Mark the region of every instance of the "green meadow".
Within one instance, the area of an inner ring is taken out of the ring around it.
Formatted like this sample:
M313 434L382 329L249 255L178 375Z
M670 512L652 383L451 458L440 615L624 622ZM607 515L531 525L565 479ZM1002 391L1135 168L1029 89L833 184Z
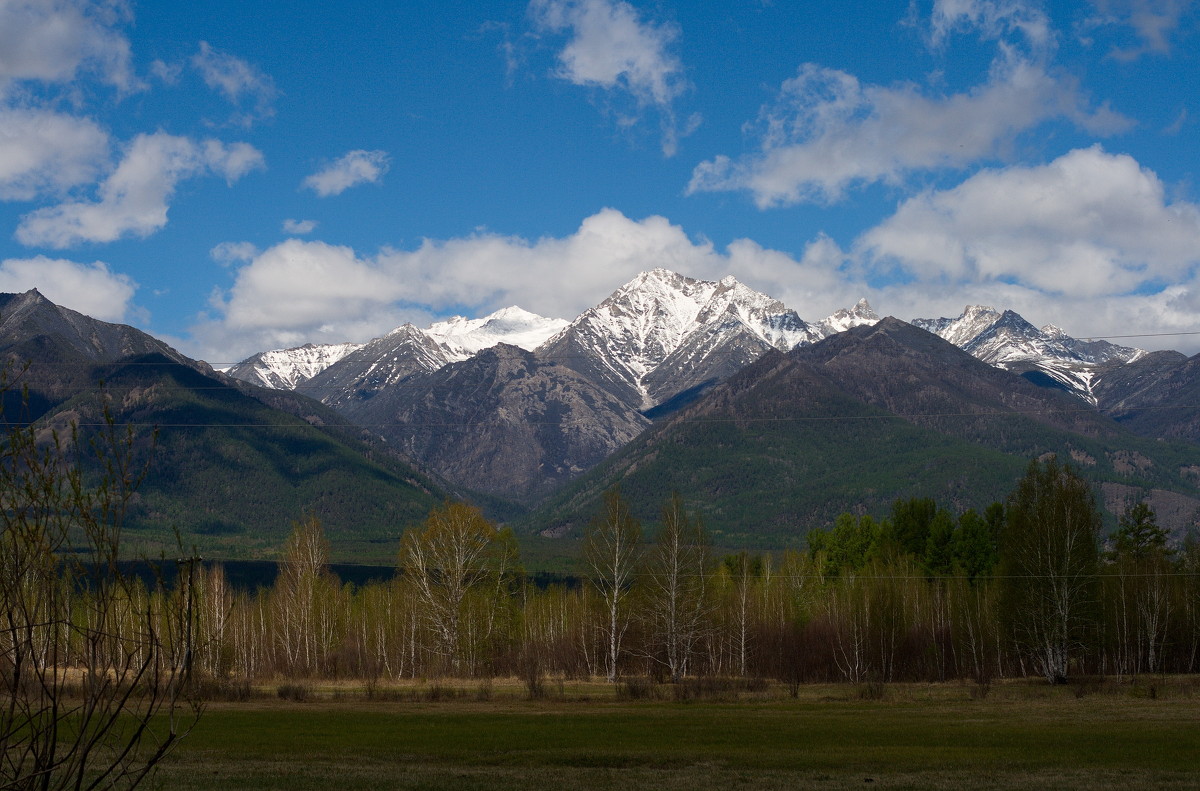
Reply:
M373 699L352 688L311 688L300 701L268 697L266 689L248 701L210 704L199 724L162 766L151 786L174 789L472 789L759 788L981 788L985 789L1076 788L1084 789L1195 788L1200 780L1200 686L1179 680L1054 688L1025 681L993 685L985 696L973 685L896 685L870 690L849 685L803 687L793 699L784 687L679 698L666 686L634 700L603 685L551 685L542 698L530 700L517 682L456 689L439 687L375 690Z

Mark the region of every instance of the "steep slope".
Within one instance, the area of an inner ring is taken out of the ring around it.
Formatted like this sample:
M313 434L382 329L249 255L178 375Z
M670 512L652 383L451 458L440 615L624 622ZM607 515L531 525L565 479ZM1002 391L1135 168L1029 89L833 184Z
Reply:
M482 350L506 342L530 351L567 324L564 320L544 318L515 306L506 308L479 319L451 318L422 329L406 324L357 348L321 371L297 388L322 402L339 409L370 399L413 375L434 371L449 363L467 359Z
M411 376L436 370L450 362L446 349L413 324L405 324L382 337L374 339L314 376L300 388L306 394L336 409L343 409L370 399Z
M604 387L618 399L645 411L681 392L720 379L771 348L785 350L820 337L798 315L778 301L747 288L730 276L718 282L692 279L664 269L656 269L639 275L536 349L540 358L558 361Z
M0 294L0 349L5 365L4 411L6 415L21 419L37 419L55 405L82 389L96 385L93 370L95 365L135 355L157 353L182 364L207 369L203 364L192 361L157 339L131 327L99 321L49 301L35 289L21 294Z
M1182 493L1191 505L1181 518L1192 523L1200 507L1200 494L1180 470L1192 454L1187 448L1139 438L1065 394L1041 388L1016 375L985 364L938 337L890 317L873 326L860 326L784 355L772 353L755 362L690 407L651 429L609 460L553 496L526 524L527 529L555 535L579 529L596 510L604 490L618 481L640 516L653 520L663 499L676 489L704 515L717 540L734 545L779 546L798 543L810 527L824 525L841 511L884 514L894 499L923 493L953 507L980 507L1005 495L1030 459L1051 451L1078 464L1085 475L1139 492L1163 489Z
M148 548L173 550L173 531L178 528L187 545L224 557L274 552L294 519L311 512L325 520L336 553L344 557L371 551L382 537L390 540L444 498L446 490L325 406L296 393L257 387L217 372L135 328L99 321L51 303L35 291L20 295L0 295L0 349L15 375L15 386L6 393L5 415L20 420L36 420L39 429L55 428L68 438L75 423L85 447L104 429L106 406L118 429L134 427L139 462L147 463L149 472L129 517L130 538ZM28 387L29 399L22 399L21 388ZM157 447L150 441L157 430Z
M1095 378L1104 370L1134 361L1146 353L1141 350L1101 341L1086 341L1073 338L1052 324L1038 329L1013 311L999 312L987 306L967 306L959 318L915 319L910 323L941 337L987 363L1022 375L1041 386L1058 388L1075 394L1092 404L1097 404L1092 389Z
M260 389L217 375L207 375L157 354L136 356L96 369L105 382L104 390L86 389L49 411L40 423L65 433L74 423L87 443L104 434L105 407L119 432L129 425L136 436L134 462L148 470L126 521L127 540L142 547L173 547L175 529L186 544L218 557L268 557L279 548L293 521L311 513L321 519L336 556L357 558L376 551L374 542L392 543L406 526L419 520L446 495L441 489L390 454L356 437L361 433L322 405L294 394L280 394L300 415L292 415L255 397Z
M257 385L278 389L295 389L344 357L360 348L361 344L348 343L332 344L310 344L298 347L260 352L238 363L224 371L228 375Z
M1161 351L1148 354L1126 365L1112 368L1099 376L1093 389L1100 409L1124 426L1142 436L1200 442L1200 355L1189 358L1177 352ZM1200 465L1194 472L1200 478Z
M398 385L378 392L373 398L342 404L342 411L348 418L381 434L391 444L459 486L526 502L595 464L637 435L649 423L644 417L569 368L555 362L542 360L515 346L501 344L482 351L467 360L447 365L435 371L413 376Z

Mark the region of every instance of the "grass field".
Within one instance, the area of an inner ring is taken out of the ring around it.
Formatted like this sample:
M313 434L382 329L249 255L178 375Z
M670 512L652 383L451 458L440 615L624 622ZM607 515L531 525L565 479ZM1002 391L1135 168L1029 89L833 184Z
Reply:
M1076 788L1085 789L1194 788L1200 785L1200 688L1192 681L1137 684L1055 688L1025 681L993 686L985 698L969 685L897 685L884 688L881 699L865 699L860 689L848 685L803 687L795 700L780 688L718 695L722 700L620 700L604 685L553 686L544 700L522 700L523 686L498 682L482 691L392 691L393 701L369 700L338 689L316 690L309 700L299 702L262 697L243 702L212 704L197 727L163 766L152 785L172 789L477 789L756 788L938 788L953 789Z

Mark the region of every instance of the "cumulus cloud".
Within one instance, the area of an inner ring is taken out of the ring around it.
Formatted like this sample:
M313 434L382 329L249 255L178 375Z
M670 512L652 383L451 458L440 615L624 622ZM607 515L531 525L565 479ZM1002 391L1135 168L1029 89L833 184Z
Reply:
M270 117L274 112L272 105L277 93L273 80L267 75L249 63L230 54L216 50L201 40L198 53L192 57L192 64L201 74L208 87L219 92L240 111L233 119L241 125L248 126L255 121Z
M211 173L224 176L230 184L250 171L263 166L263 158L258 150L245 143L226 144L211 139L200 142L160 132L139 135L129 144L119 165L98 187L99 200L92 202L68 202L40 209L23 216L16 232L16 238L25 245L64 248L87 242L110 242L126 236L145 237L162 228L167 222L168 204L179 181Z
M9 259L0 261L0 293L18 293L36 288L50 301L102 320L118 322L126 318L136 286L132 280L123 274L111 272L103 261L85 264L67 260L37 256L29 259Z
M1080 296L1120 295L1190 278L1200 260L1200 207L1187 202L1167 202L1163 182L1129 156L1108 154L1098 146L1072 151L1046 165L982 171L951 190L927 191L902 203L893 216L861 237L860 246L876 262L891 262L927 283L1005 282L1021 284L1049 294Z
M70 82L81 70L88 69L96 71L102 80L122 90L131 90L141 87L130 66L130 44L120 28L131 19L128 3L117 0L0 0L0 98L5 95L13 83L30 80L52 83Z
M212 301L216 315L193 328L193 334L210 359L243 357L256 351L312 341L366 340L407 321L422 323L445 311L467 308L480 315L514 303L546 316L573 318L641 271L660 266L698 277L716 279L731 274L811 315L823 316L861 296L861 288L836 272L845 257L828 238L817 239L800 260L742 239L720 252L710 242L691 240L683 229L658 215L635 221L609 208L585 219L572 235L531 240L487 233L449 240L427 240L414 250L384 249L371 256L320 241L288 240L263 252L236 272L234 285Z
M903 202L892 216L857 239L852 251L861 279L889 283L878 290L887 310L903 317L955 315L967 303L1014 309L1035 323L1055 323L1077 337L1194 330L1200 300L1200 205L1168 199L1161 179L1127 155L1110 154L1097 146L1072 151L1045 165L981 171L952 189L927 191ZM1144 348L1189 348L1185 338L1148 338L1129 341Z
M285 219L282 224L282 229L285 233L295 235L305 235L311 233L318 225L317 221L313 220L305 220Z
M962 94L934 95L911 83L888 86L865 85L848 73L811 64L802 65L797 76L785 82L775 103L760 113L761 149L737 160L721 155L694 168L688 192L748 190L761 208L805 202L832 203L842 199L848 187L876 182L897 183L913 171L965 167L982 159L995 157L1019 134L1055 117L1066 117L1096 133L1116 131L1128 122L1106 109L1089 113L1084 100L1073 87L1053 78L1041 65L1019 58L997 60L986 83Z
M675 25L646 22L633 6L621 0L533 0L528 8L537 30L545 33L568 34L569 39L558 55L557 76L576 85L626 94L634 99L639 109L653 106L660 115L663 136L662 147L667 156L675 155L678 137L691 131L697 121L689 120L687 129L679 130L672 103L689 88L682 64L672 49L680 33ZM625 123L634 123L637 117L630 117Z
M932 191L904 203L894 216L844 250L829 236L817 235L799 257L740 238L722 250L656 215L637 221L609 208L585 219L572 235L532 240L489 233L448 240L427 240L413 250L384 249L372 255L319 241L289 239L264 251L242 250L252 257L234 271L234 285L213 295L211 313L191 328L192 344L205 359L236 360L260 350L314 342L365 341L410 320L421 326L451 310L478 316L513 303L547 316L573 318L639 272L660 266L710 280L729 275L782 300L807 320L818 320L866 295L881 314L903 318L956 316L967 303L1014 309L1036 324L1056 323L1078 337L1192 330L1200 307L1200 209L1191 204L1166 201L1160 180L1127 157L1093 148L1076 151L1045 166L979 173L953 190ZM1145 348L1188 347L1176 337L1134 343Z
M349 188L360 184L380 182L390 167L390 158L386 152L381 150L353 150L305 179L302 186L314 190L321 198L340 194Z
M30 200L42 194L61 192L71 187L92 182L97 176L108 159L109 135L92 121L47 110L13 109L0 109L0 200Z

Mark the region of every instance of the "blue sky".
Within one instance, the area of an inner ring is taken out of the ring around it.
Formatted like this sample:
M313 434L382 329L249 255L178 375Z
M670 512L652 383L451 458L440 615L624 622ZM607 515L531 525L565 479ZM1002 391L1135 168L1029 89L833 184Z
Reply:
M707 279L732 274L815 320L867 296L878 312L903 318L957 316L967 303L1009 308L1080 337L1200 331L1199 8L1187 0L1105 0L1065 3L970 0L867 4L848 14L838 4L748 0L709 4L642 0L543 0L446 4L353 2L121 2L117 0L0 0L0 291L40 288L50 299L98 317L137 325L214 364L234 362L255 351L310 342L363 341L409 320L421 325L450 314L482 315L509 304L570 319L638 272L659 265ZM1134 346L1200 351L1197 335L1129 339Z

